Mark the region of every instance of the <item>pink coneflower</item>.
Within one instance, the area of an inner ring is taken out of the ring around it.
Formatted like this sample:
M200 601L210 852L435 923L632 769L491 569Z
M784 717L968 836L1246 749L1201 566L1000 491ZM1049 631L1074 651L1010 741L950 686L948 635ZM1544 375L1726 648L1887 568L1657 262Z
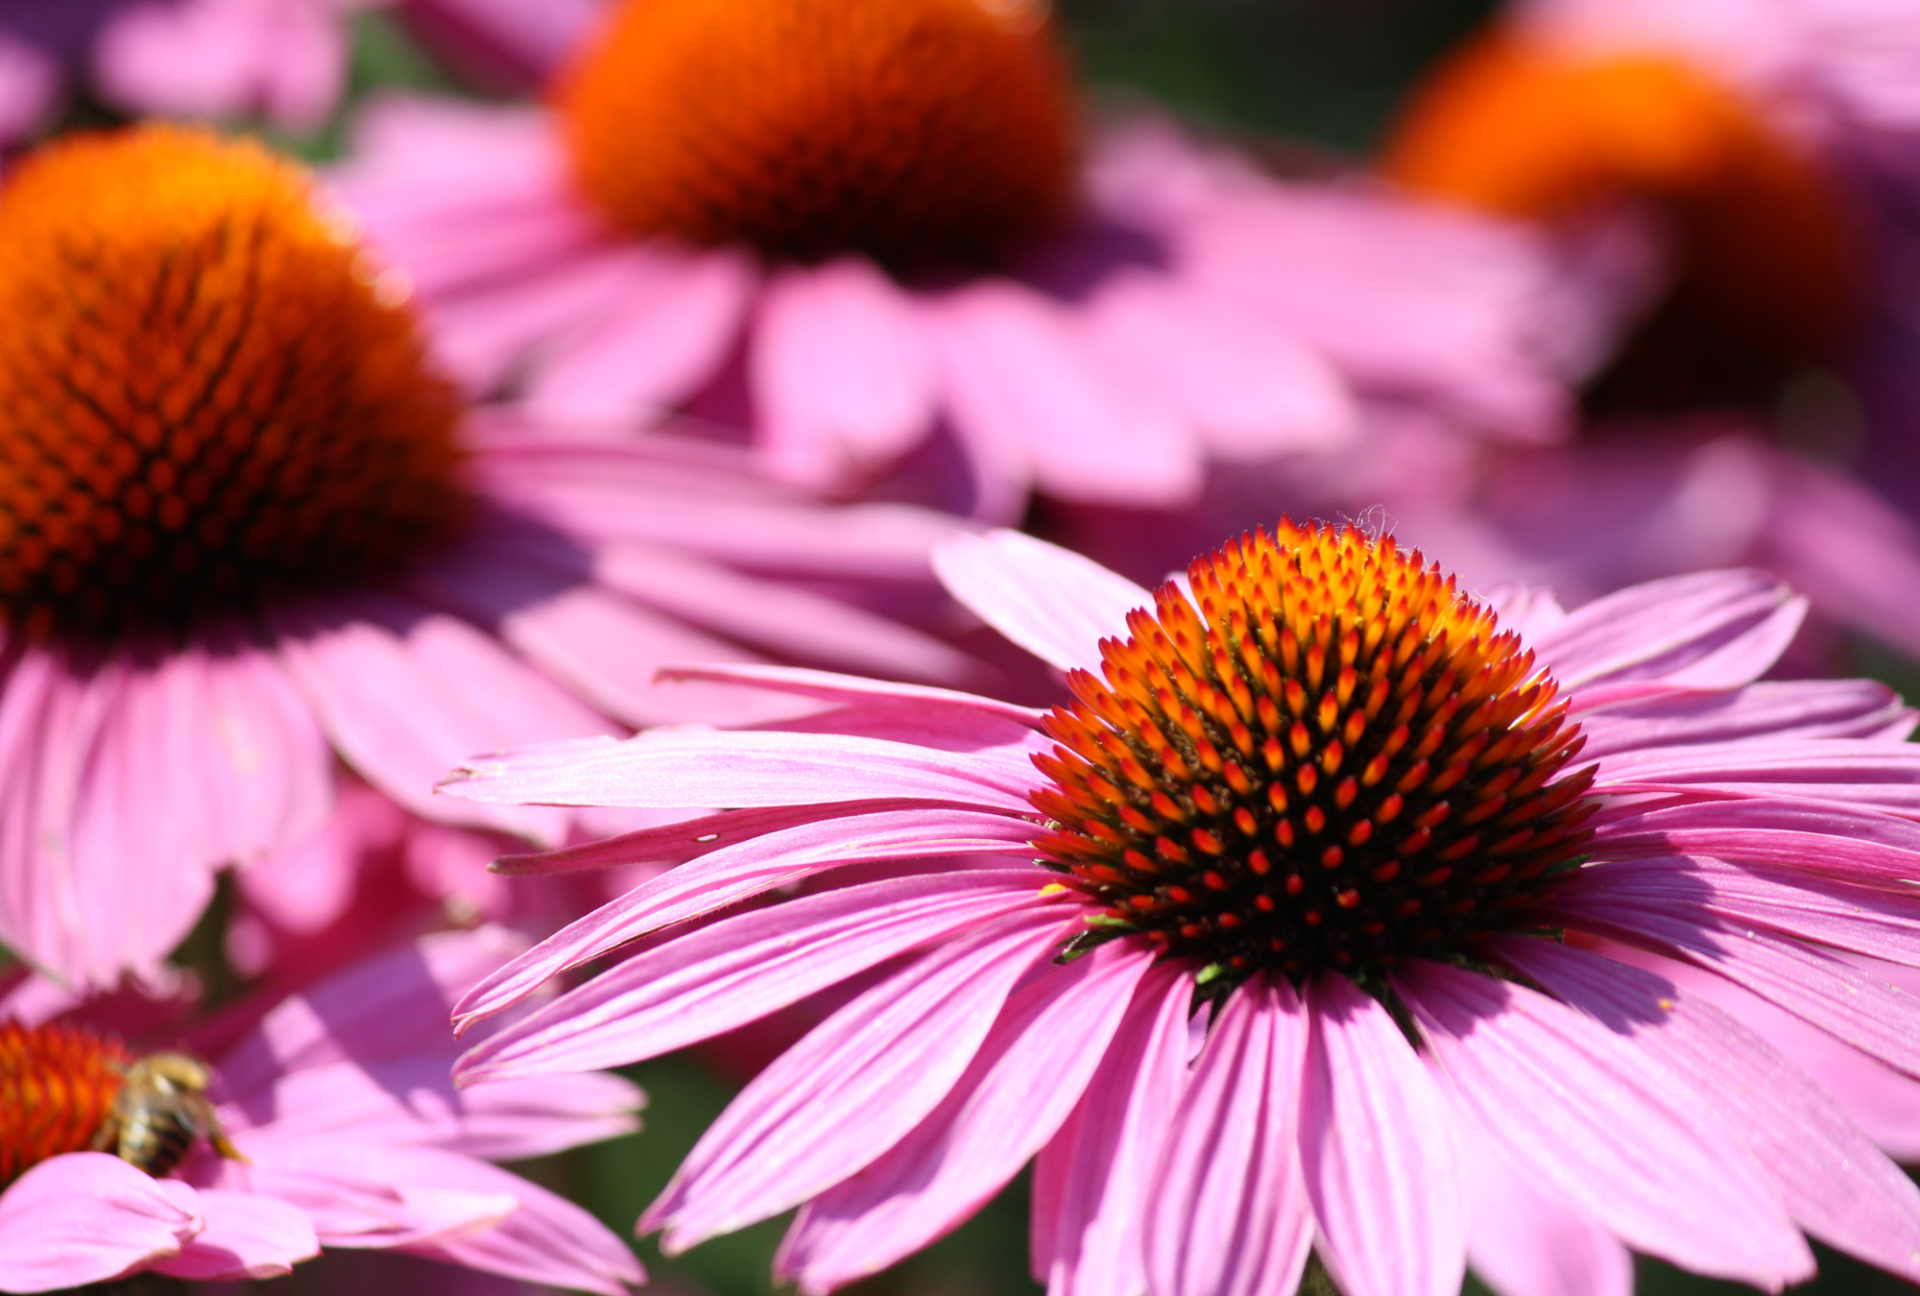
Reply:
M1071 92L1041 4L979 0L646 1L617 4L551 84L551 108L502 110L401 99L370 112L339 181L382 250L415 279L447 362L476 390L515 390L536 408L597 415L680 408L752 435L763 457L788 478L812 487L859 490L959 450L974 477L968 508L1013 517L1030 489L1064 499L1162 507L1192 498L1205 465L1324 450L1353 437L1356 399L1417 402L1478 433L1534 441L1561 429L1565 386L1592 357L1606 295L1566 290L1563 249L1513 227L1399 200L1361 181L1287 184L1155 121L1079 135Z
M1511 594L1498 615L1388 538L1285 524L1222 548L1152 595L1078 557L1010 532L955 541L939 559L951 590L1007 635L1067 672L1073 700L1042 714L959 694L784 670L688 670L839 704L799 726L669 731L474 760L448 790L488 801L740 808L551 860L552 868L707 851L561 933L485 982L457 1011L468 1024L625 941L699 918L473 1049L458 1072L470 1081L598 1066L667 1052L876 969L880 978L747 1086L643 1219L672 1250L800 1205L778 1268L813 1294L886 1266L954 1226L1035 1156L1034 1265L1056 1293L1291 1293L1313 1246L1347 1296L1454 1293L1466 1263L1515 1296L1559 1256L1584 1255L1597 1291L1624 1291L1627 1247L1774 1290L1813 1272L1802 1231L1905 1275L1920 1275L1920 1192L1789 1059L1710 1001L1600 951L1615 939L1688 963L1896 1070L1920 1075L1920 1004L1877 970L1920 958L1913 714L1882 686L1853 682L1756 683L1800 625L1805 603L1758 572L1708 573L1630 589L1566 614L1546 594ZM816 893L729 914L727 905L810 877Z
M660 660L751 658L756 648L890 674L937 675L957 669L953 650L817 591L926 577L929 546L951 524L900 507L829 511L744 476L740 453L644 438L577 435L470 417L425 362L423 344L392 280L372 272L338 212L314 205L304 175L252 145L152 126L122 135L74 138L27 159L0 190L0 620L0 943L58 977L107 984L124 968L151 969L204 908L216 869L285 843L322 818L339 756L400 804L426 816L559 841L568 818L555 812L464 809L430 794L434 780L465 753L503 743L595 734L674 717L650 678Z
M1920 69L1920 8L1875 0L1517 0L1489 30L1460 49L1413 97L1386 154L1386 170L1413 191L1558 230L1617 220L1640 230L1665 264L1645 318L1626 333L1585 394L1593 416L1577 440L1546 454L1489 455L1461 495L1394 507L1451 564L1533 574L1569 591L1738 561L1768 566L1809 594L1818 612L1920 655L1920 534L1875 493L1914 513L1920 482L1913 455L1915 323L1909 286L1917 253L1913 203L1920 194L1920 114L1907 87ZM1635 537L1618 548L1592 543L1602 530ZM1843 480L1831 464L1853 463L1867 487Z
M186 1052L133 1053L116 1041L72 1021L0 1022L0 1184L0 1292L37 1292L108 1281L146 1270L200 1281L269 1277L327 1248L400 1251L512 1277L617 1296L643 1277L627 1246L578 1207L486 1162L537 1156L632 1131L641 1095L626 1081L606 1075L484 1086L455 1094L446 1078L455 1048L443 1022L448 1004L520 944L486 929L431 937L362 963L275 1007L209 1064ZM158 1067L174 1086L156 1089L146 1074Z

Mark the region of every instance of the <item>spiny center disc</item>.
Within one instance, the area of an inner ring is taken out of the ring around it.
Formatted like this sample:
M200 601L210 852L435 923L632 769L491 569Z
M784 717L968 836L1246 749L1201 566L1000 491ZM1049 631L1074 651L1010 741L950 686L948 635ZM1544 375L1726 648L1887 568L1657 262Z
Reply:
M1190 566L1193 603L1171 582L1155 594L1155 609L1129 615L1130 638L1102 642L1102 678L1077 670L1068 679L1076 700L1051 712L1045 728L1060 745L1035 762L1050 781L1031 800L1056 825L1036 846L1106 911L1108 930L1144 932L1168 949L1241 976L1268 967L1299 977L1328 966L1366 974L1410 955L1444 953L1477 934L1506 928L1583 849L1592 769L1563 774L1582 743L1551 680L1511 633L1496 633L1494 615L1457 592L1453 581L1385 538L1283 521L1273 537L1261 530Z
M1070 95L1037 0L630 0L617 8L602 36L562 78L557 95L577 179L588 196L616 223L637 233L675 236L699 244L747 243L774 257L813 261L858 251L895 267L984 262L1003 256L1060 218L1072 199L1074 149Z
M304 174L252 144L156 125L111 135L73 137L26 159L0 188L0 608L9 624L34 635L113 636L144 625L177 627L202 612L248 607L263 595L351 581L389 570L456 525L465 501L455 484L457 399L449 386L429 373L412 315L382 292L347 230L317 209Z

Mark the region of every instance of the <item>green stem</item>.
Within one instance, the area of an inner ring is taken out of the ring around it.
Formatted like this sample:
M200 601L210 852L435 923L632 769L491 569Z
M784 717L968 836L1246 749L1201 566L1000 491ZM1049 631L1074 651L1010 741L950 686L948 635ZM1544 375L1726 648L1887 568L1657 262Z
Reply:
M1298 1290L1298 1296L1343 1296L1325 1269L1317 1254L1310 1254L1309 1259Z

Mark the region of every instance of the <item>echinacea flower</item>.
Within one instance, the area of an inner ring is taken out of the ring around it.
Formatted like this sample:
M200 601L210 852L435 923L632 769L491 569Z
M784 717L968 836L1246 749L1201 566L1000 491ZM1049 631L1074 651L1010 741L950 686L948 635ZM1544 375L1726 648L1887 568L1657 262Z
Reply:
M1606 330L1604 293L1566 291L1567 250L1518 228L1399 199L1363 182L1276 183L1247 161L1149 120L1082 134L1044 5L1023 0L625 0L586 38L550 84L550 108L501 110L401 98L372 108L337 179L380 251L414 279L448 365L477 391L511 390L537 409L599 415L682 408L751 438L774 470L807 487L845 492L911 483L982 516L1017 517L1030 489L1069 500L1162 507L1192 499L1207 465L1319 452L1353 439L1357 400L1419 403L1482 436L1551 438L1566 420L1565 392ZM973 481L924 471L959 458Z
M1562 231L1607 222L1637 229L1661 265L1641 319L1626 331L1583 395L1591 416L1578 437L1540 453L1490 450L1457 495L1387 503L1448 563L1590 590L1707 566L1750 563L1780 572L1812 598L1816 612L1920 656L1920 465L1911 448L1920 408L1911 384L1920 333L1911 300L1920 117L1902 86L1920 67L1920 11L1911 5L1800 0L1518 0L1416 91L1385 155L1385 170L1411 191ZM1635 537L1624 546L1593 543L1601 532Z
M455 1094L446 1075L456 1049L443 1016L450 1001L520 944L494 930L432 936L359 964L272 1008L210 1062L212 1110L227 1147L216 1151L204 1126L187 1138L179 1165L148 1170L101 1147L100 1129L118 1110L135 1058L124 1045L72 1021L0 1022L0 1292L37 1292L105 1282L143 1271L208 1281L274 1276L325 1248L399 1251L532 1281L618 1296L643 1277L627 1246L578 1207L487 1162L541 1155L632 1131L641 1095L626 1081L603 1075L478 1087Z
M1508 1296L1534 1292L1557 1258L1580 1255L1578 1291L1624 1293L1628 1247L1774 1291L1813 1272L1802 1231L1908 1277L1920 1275L1920 1192L1794 1062L1712 998L1616 956L1620 943L1688 966L1805 1025L1860 1061L1920 1077L1920 1003L1878 969L1920 962L1915 717L1883 686L1861 682L1757 683L1801 624L1805 603L1760 572L1711 572L1633 588L1567 613L1545 594L1509 591L1498 614L1388 537L1284 523L1221 548L1151 595L1082 558L1010 532L956 540L939 558L951 590L1010 637L1066 672L1073 700L1040 713L966 695L793 671L691 667L685 672L837 704L801 724L736 731L687 728L474 759L448 786L456 795L514 803L731 806L727 813L515 866L538 871L654 857L686 861L490 976L457 1010L470 1025L559 973L653 933L645 949L503 1030L461 1059L466 1082L586 1069L661 1053L755 1019L864 972L875 981L765 1070L717 1120L643 1219L671 1251L799 1205L777 1265L808 1294L850 1283L944 1234L1034 1158L1034 1268L1055 1293L1285 1296L1314 1247L1346 1296L1451 1296L1468 1261Z
M205 907L215 870L287 843L324 816L339 756L398 803L426 816L560 841L568 818L548 811L466 812L430 789L461 755L505 743L605 733L675 715L650 678L660 660L751 658L757 649L889 674L937 676L960 669L955 651L818 589L826 583L880 600L893 582L930 581L927 553L951 523L901 507L828 510L747 476L740 453L629 435L592 435L469 416L434 371L396 282L370 268L338 211L315 202L303 174L253 145L155 125L118 135L73 137L26 159L0 186L0 944L56 976L98 985L157 964Z

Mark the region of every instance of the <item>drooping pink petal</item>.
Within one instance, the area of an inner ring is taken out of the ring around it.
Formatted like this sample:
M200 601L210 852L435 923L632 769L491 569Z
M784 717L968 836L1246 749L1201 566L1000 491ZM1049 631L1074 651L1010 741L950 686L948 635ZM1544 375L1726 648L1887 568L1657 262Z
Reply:
M908 860L969 853L1010 854L1020 851L1032 837L1032 825L1024 820L969 810L926 807L854 813L759 834L666 872L568 926L480 982L454 1009L459 1028L518 1003L550 978L670 924L716 912L727 905L832 868L880 860Z
M1455 1123L1470 1197L1468 1259L1475 1273L1499 1296L1633 1296L1633 1260L1627 1248L1603 1228L1515 1173L1498 1152L1488 1146L1473 1117L1462 1112Z
M1087 558L1016 531L997 530L985 535L956 535L934 551L934 570L950 593L1006 637L1061 670L1096 668L1099 662L1098 643L1104 637L1125 637L1127 612L1152 605L1151 594Z
M0 1194L0 1290L24 1293L51 1291L109 1281L176 1254L205 1227L193 1190L182 1184L157 1181L117 1157L89 1152L58 1156L34 1166Z
M756 284L757 272L751 260L733 249L682 249L651 243L629 247L618 300L596 326L579 333L566 348L538 370L525 396L529 409L556 422L630 419L636 414L677 404L699 387L723 359L739 332Z
M1010 280L984 280L960 290L928 312L929 331L940 366L948 413L957 433L989 463L1001 463L1021 475L1007 485L1019 490L1030 484L1062 499L1152 507L1176 506L1191 501L1201 486L1202 453L1196 430L1164 402L1133 388L1124 372L1102 363L1076 334L1077 321L1045 297Z
M1155 1187L1149 1180L1157 1160L1162 1132L1169 1126L1185 1084L1193 1047L1189 1019L1193 990L1191 977L1167 962L1147 972L1106 1054L1069 1119L1038 1156L1034 1170L1032 1246L1034 1275L1046 1283L1050 1296L1108 1296L1112 1292L1145 1290L1146 1281L1140 1221Z
M1235 303L1181 291L1163 276L1136 273L1112 275L1089 306L1090 339L1108 362L1194 421L1212 452L1228 460L1255 460L1286 452L1320 452L1348 446L1357 435L1359 415L1351 392L1338 372L1317 352L1258 314Z
M527 748L468 759L442 787L456 797L492 804L584 805L671 808L694 806L741 808L894 798L965 804L1017 814L1031 811L1024 794L1035 778L1023 755L1011 752L931 753L907 743L835 735L753 731L725 732L689 728L651 730L624 741L598 739Z
M1719 1133L1710 1106L1681 1087L1637 1049L1605 1028L1525 987L1431 963L1408 964L1392 981L1420 1025L1432 1061L1461 1104L1515 1169L1634 1247L1698 1272L1745 1281L1772 1291L1811 1275L1814 1261L1772 1189L1738 1147Z
M1567 910L1566 921L1575 928L1653 946L1725 976L1906 1074L1920 1077L1920 999L1842 960L1795 941L1758 930L1726 925L1711 929L1659 910L1642 908L1605 895L1586 896L1578 910Z
M64 978L84 984L112 984L123 969L150 970L182 939L210 898L213 872L226 865L248 863L317 824L332 796L332 774L327 746L278 668L250 645L218 638L163 654L129 650L86 665L56 651L28 647L10 664L0 705L0 766L6 773L0 839L0 934L17 952Z
M759 648L786 656L827 662L854 671L953 683L978 669L964 655L933 638L896 622L789 583L749 576L687 552L629 542L605 546L596 557L595 576L601 583L689 622Z
M456 1091L448 1069L452 1045L443 1031L421 1039L417 1052L394 1059L340 1062L292 1071L274 1081L269 1089L227 1107L232 1135L250 1147L324 1146L342 1139L395 1146L427 1146L491 1161L521 1160L631 1133L639 1126L634 1114L644 1103L637 1087L617 1076L602 1074L541 1076L538 1080L498 1082Z
M515 535L496 519L489 535L440 558L412 583L434 595L435 602L493 630L517 652L593 706L636 727L693 720L717 724L753 723L777 717L779 709L752 705L754 698L731 699L712 690L662 690L654 679L662 663L686 660L751 660L752 653L602 585L592 577L587 558L556 537Z
M481 1231L456 1231L403 1245L406 1252L531 1282L613 1296L624 1296L629 1287L645 1282L644 1271L622 1240L577 1205L518 1176L482 1162L449 1157L409 1158L405 1170L413 1187L438 1180L448 1190L467 1191L490 1189L513 1197L518 1208L495 1226Z
M1030 966L1064 938L1071 915L1038 906L981 927L974 935L936 948L841 1009L760 1074L710 1127L640 1223L643 1229L665 1228L662 1246L675 1254L713 1234L743 1227L811 1199L875 1161L938 1107L977 1053L1008 995Z
M220 1057L220 1077L226 1092L246 1107L254 1094L265 1095L284 1074L350 1061L362 1064L419 1053L424 1042L447 1049L446 1016L450 1004L483 976L523 947L523 940L496 927L431 935L356 963L272 1007L251 1033Z
M817 267L786 267L773 276L762 295L750 353L750 382L756 402L764 409L760 449L774 474L813 489L836 486L897 458L931 430L936 408L936 373L909 298L867 260L846 258Z
M1235 990L1216 1019L1166 1137L1152 1185L1144 1226L1144 1253L1149 1289L1158 1296L1264 1296L1296 1289L1313 1239L1313 1220L1298 1160L1298 1096L1307 1047L1307 1013L1288 984L1258 975Z
M1860 1132L1829 1097L1796 1066L1731 1017L1657 977L1585 951L1535 939L1507 938L1497 945L1501 955L1555 995L1629 1037L1720 1109L1727 1130L1750 1147L1797 1223L1816 1237L1909 1279L1920 1278L1920 1190Z
M344 1137L324 1143L295 1142L282 1145L251 1138L240 1144L252 1163L238 1168L222 1166L222 1178L232 1186L290 1203L307 1215L323 1247L401 1248L474 1233L498 1226L518 1211L517 1180L507 1184L484 1173L484 1163L430 1148L379 1146Z
M185 1244L178 1256L153 1263L154 1270L179 1278L200 1281L233 1281L265 1279L289 1274L293 1265L319 1254L319 1241L305 1213L289 1203L257 1194L207 1188L197 1192L197 1201L207 1227Z
M1642 681L1697 688L1728 688L1748 684L1773 665L1799 628L1808 605L1774 577L1757 571L1721 571L1685 575L1644 583L1594 601L1574 611L1531 644L1562 685L1575 696L1598 685Z
M1342 975L1326 973L1309 982L1306 1002L1311 1023L1300 1103L1298 1147L1305 1188L1322 1240L1322 1254L1331 1277L1347 1296L1455 1296L1464 1273L1468 1222L1449 1108L1388 1010Z
M1050 970L1015 991L967 1070L937 1109L878 1160L806 1204L783 1242L775 1264L776 1279L794 1279L805 1296L818 1296L897 1261L951 1230L1009 1181L1064 1123L1100 1063L1155 952L1146 942L1111 942L1061 969Z
M595 1070L654 1058L759 1019L903 953L1011 911L1031 906L1050 875L1032 867L891 879L828 891L719 921L681 939L635 956L532 1012L471 1050L460 1061L457 1072L463 1084L524 1074Z
M367 779L415 814L549 839L560 837L565 816L553 810L470 806L434 796L433 787L446 770L470 753L517 744L609 732L612 726L470 623L397 598L360 592L333 609L284 609L275 614L281 657L312 704L336 749Z

